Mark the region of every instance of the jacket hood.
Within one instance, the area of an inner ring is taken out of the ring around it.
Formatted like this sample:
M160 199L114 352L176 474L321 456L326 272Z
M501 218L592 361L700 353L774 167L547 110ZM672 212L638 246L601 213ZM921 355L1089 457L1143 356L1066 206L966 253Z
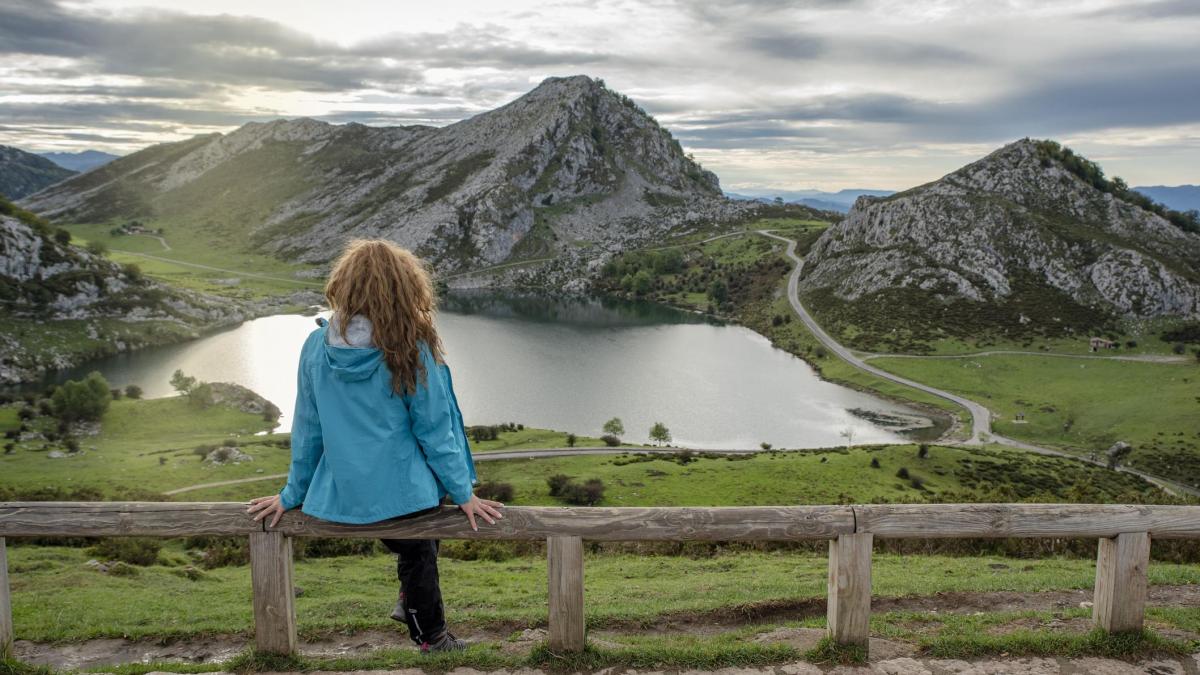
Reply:
M318 319L318 323L324 330L323 347L327 363L337 378L344 381L352 381L363 380L371 377L383 361L382 351L371 345L371 324L364 316L353 316L348 324L345 338L326 319Z

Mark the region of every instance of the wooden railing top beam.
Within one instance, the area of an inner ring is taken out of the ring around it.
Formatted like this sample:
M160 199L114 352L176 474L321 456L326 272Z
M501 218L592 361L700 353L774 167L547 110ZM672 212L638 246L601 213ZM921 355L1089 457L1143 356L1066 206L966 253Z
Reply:
M156 502L0 502L0 536L147 536L238 535L269 530L297 537L356 537L535 540L553 536L577 536L590 541L767 541L832 539L843 534L872 534L881 539L926 538L1107 538L1130 532L1147 532L1156 539L1200 538L1200 506L1040 504L925 504L763 507L505 507L505 519L472 532L461 514L453 506L431 515L360 525L345 525L318 520L292 510L273 529L248 517L244 503Z

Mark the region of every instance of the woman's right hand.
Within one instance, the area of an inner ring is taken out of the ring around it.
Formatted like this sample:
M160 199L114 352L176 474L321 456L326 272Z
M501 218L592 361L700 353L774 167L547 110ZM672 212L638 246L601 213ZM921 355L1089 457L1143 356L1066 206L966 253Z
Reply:
M476 520L476 516L480 517L489 524L495 524L495 520L503 518L503 515L497 510L504 507L502 503L495 501L479 498L478 496L472 495L469 501L458 506L465 514L471 526L473 531L478 531Z

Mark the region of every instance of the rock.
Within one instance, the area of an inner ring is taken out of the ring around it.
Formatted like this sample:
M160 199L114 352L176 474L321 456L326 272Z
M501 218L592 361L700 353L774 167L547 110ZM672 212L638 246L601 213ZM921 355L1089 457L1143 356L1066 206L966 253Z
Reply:
M52 450L47 453L47 457L53 459L65 458L69 455L61 451L56 450Z
M249 461L253 461L253 457L232 446L223 446L210 451L205 457L205 461L215 465L238 464Z

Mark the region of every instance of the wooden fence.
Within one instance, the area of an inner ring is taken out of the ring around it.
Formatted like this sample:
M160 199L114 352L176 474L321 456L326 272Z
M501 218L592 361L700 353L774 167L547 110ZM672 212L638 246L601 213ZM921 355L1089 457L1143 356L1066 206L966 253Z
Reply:
M23 537L244 535L249 537L256 649L285 655L296 650L292 552L292 537L335 537L427 539L547 540L550 648L567 651L582 650L585 644L583 541L829 541L827 620L829 635L839 643L867 646L871 594L871 557L874 538L897 539L948 538L1094 538L1099 540L1093 616L1096 624L1111 633L1142 629L1151 539L1200 539L1200 506L1009 504L874 505L708 508L612 508L506 507L504 519L473 532L457 509L450 507L426 516L361 525L344 525L317 520L294 511L287 513L273 529L251 519L241 503L69 502L0 502L0 651L11 651L13 632L4 537Z

